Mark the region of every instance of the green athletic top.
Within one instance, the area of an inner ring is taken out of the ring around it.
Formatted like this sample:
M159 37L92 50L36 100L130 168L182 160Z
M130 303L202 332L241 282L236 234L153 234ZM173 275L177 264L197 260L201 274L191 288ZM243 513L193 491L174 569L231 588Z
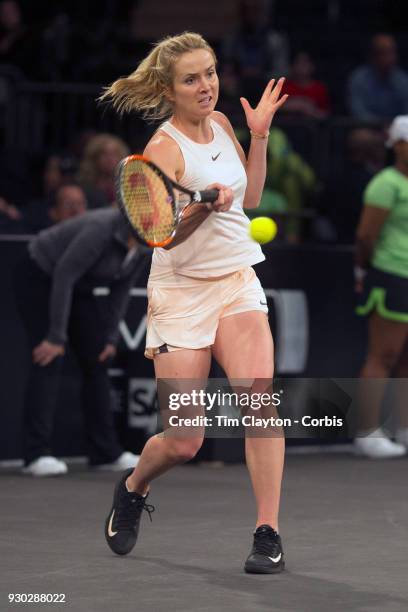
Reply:
M371 260L371 264L380 270L408 278L408 178L393 167L388 167L374 176L367 186L364 193L364 204L390 210L389 214L380 232Z

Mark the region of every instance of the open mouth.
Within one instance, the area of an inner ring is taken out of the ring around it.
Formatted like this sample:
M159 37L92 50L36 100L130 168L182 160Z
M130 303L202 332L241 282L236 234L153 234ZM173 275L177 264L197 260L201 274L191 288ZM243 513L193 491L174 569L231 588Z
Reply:
M204 106L210 104L212 100L212 96L206 96L206 97L199 100L199 104Z

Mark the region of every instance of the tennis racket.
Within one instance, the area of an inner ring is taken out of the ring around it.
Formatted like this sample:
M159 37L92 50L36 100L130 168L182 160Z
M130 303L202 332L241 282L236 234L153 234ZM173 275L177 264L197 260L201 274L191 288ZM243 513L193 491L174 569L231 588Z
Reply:
M118 166L116 186L118 203L120 208L131 226L136 237L141 243L151 247L163 247L169 249L184 241L211 213L211 209L203 204L215 202L219 193L217 189L202 191L191 191L173 181L154 163L141 155L132 155L122 159ZM188 201L179 206L175 191L180 192L189 197Z

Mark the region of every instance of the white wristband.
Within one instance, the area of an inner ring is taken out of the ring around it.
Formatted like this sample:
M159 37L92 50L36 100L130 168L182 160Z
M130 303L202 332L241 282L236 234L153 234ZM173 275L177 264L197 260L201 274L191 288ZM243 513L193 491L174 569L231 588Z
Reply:
M367 273L367 270L359 266L355 266L354 269L354 280L358 282L363 281Z

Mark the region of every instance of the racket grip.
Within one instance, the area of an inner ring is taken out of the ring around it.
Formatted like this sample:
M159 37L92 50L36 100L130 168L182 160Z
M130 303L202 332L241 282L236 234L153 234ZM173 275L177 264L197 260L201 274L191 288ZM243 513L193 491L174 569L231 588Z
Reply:
M204 190L199 192L200 197L200 201L204 203L212 203L216 201L218 199L219 191L218 189L212 189L210 190Z

